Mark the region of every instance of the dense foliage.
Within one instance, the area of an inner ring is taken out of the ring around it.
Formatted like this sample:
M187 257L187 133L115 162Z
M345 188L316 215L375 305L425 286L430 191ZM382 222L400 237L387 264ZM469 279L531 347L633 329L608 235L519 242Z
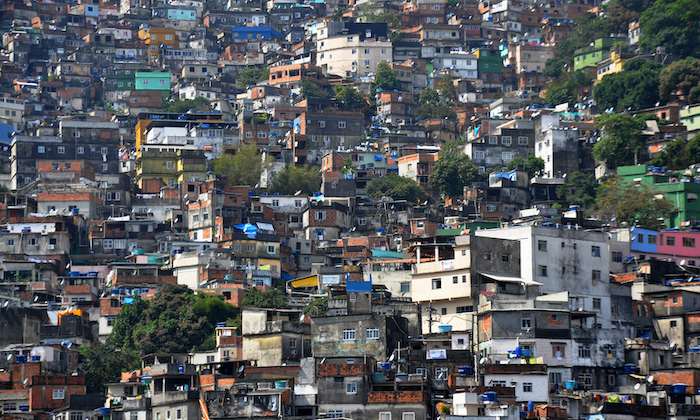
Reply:
M680 96L684 97L689 103L695 103L700 102L700 59L690 57L673 63L667 67L660 73L659 80L659 95L663 101L668 101L676 98Z
M391 197L395 200L406 200L415 203L423 202L427 197L424 191L415 180L392 173L379 178L375 178L367 184L366 192L369 197L378 199L386 196Z
M661 64L649 62L642 58L626 62L622 72L605 75L595 87L594 94L599 109L603 110L611 108L620 112L630 108L634 110L654 107L659 100L659 76L663 68Z
M272 308L276 308L280 309L287 308L287 301L285 293L281 290L276 288L270 288L265 291L264 292L256 288L252 288L251 290L247 291L241 303L242 307Z
M596 125L597 128L602 129L602 137L594 146L593 153L596 159L614 164L620 166L632 164L636 164L639 160L639 156L643 148L643 139L641 134L642 128L640 124L641 119L636 119L626 114L607 114L598 118Z
M578 205L582 208L587 209L591 209L595 207L598 184L593 174L588 174L580 172L575 172L567 177L565 184L559 187L557 193L559 197L564 200L570 205Z
M518 156L509 162L506 169L511 170L521 168L528 173L529 178L537 177L541 176L544 172L545 163L543 159L535 156L534 154L529 154L526 159Z
M265 67L246 67L243 72L238 75L237 83L238 87L244 89L261 81L268 80L269 76L269 68Z
M700 57L700 3L696 0L656 0L652 6L647 9L641 14L640 21L643 30L640 40L641 46L649 52L654 52L655 48L660 46L665 47L667 54L674 54L684 57Z
M599 188L597 202L600 215L608 219L614 218L618 224L623 223L653 230L658 230L664 227L663 221L671 216L675 210L674 204L670 201L656 197L656 193L651 190L645 185L623 184L619 179L613 179L602 184Z
M244 185L253 186L259 183L260 178L264 165L262 158L258 153L257 147L254 142L243 146L233 155L226 153L221 154L218 158L213 161L213 169L215 174L220 175L226 175L229 185Z
M193 99L189 99L181 100L177 98L169 102L167 102L161 107L161 111L175 113L184 113L190 110L194 110L204 112L211 112L211 103L208 99L201 97L197 97Z
M429 184L434 188L438 188L443 195L453 197L462 196L464 187L474 180L477 171L470 158L464 152L464 138L454 142L445 144L439 154L438 160L433 167L429 179Z
M298 167L288 163L281 171L275 174L268 190L273 193L279 193L285 195L291 195L300 190L303 195L308 196L320 190L321 178L318 167L314 167L306 165L302 167Z

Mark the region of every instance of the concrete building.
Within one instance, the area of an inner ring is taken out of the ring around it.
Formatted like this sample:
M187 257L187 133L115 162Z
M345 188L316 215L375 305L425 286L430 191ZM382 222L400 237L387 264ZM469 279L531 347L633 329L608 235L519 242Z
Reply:
M244 360L256 360L257 367L267 367L287 365L298 365L303 358L311 356L312 347L311 340L311 324L303 322L303 312L295 310L245 308L242 312L242 332L243 336L242 351Z
M380 62L390 62L392 58L392 43L385 39L374 39L366 38L362 41L359 35L349 35L330 37L317 41L317 64L325 74L331 74L349 78L364 76L376 73L376 69Z

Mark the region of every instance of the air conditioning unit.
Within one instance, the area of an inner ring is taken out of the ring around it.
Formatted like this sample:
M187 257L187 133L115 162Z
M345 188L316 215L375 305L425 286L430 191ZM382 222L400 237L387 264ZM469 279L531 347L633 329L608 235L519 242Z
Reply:
M41 233L41 235L48 235L48 231L46 230L42 230Z

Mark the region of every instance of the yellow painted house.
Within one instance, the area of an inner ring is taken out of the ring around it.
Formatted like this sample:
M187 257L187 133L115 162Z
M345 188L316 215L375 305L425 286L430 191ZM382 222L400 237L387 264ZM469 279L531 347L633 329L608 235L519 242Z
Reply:
M153 186L147 185L147 181L160 181L160 185L177 185L181 182L196 179L205 179L207 166L204 151L197 149L193 146L177 146L165 144L149 144L141 146L137 151L136 158L136 182L141 191L156 192Z
M139 39L143 41L148 47L149 64L154 64L159 56L160 45L167 46L165 47L173 48L179 45L175 31L173 28L154 27L141 28L138 33Z
M636 57L636 54L627 53L623 53L618 49L612 49L611 52L610 58L604 60L598 63L597 68L596 83L600 82L605 75L617 73L621 72L626 62Z

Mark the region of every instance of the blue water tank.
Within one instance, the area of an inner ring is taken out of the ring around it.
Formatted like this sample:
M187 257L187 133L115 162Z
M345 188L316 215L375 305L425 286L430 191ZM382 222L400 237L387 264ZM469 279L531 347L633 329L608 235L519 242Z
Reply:
M185 365L178 365L178 373L184 373L185 371Z
M496 392L492 391L489 391L484 393L484 401L487 402L495 402L497 399L498 394Z
M533 412L534 410L534 402L530 401L527 404L527 411L529 412Z

